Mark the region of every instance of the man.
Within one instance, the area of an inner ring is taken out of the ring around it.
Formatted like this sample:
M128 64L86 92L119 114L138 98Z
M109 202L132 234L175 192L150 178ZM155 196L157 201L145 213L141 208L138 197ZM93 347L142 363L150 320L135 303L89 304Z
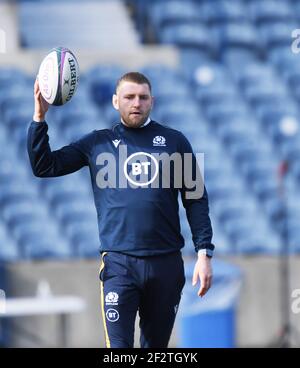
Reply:
M164 167L155 157L163 153L168 157L173 154L189 154L192 158L192 167L187 169L187 173L194 171L196 164L192 149L186 138L179 132L161 125L149 118L153 102L150 82L143 74L133 72L123 75L117 83L116 92L113 96L113 107L119 111L121 121L111 129L96 130L77 141L56 151L51 152L48 139L45 117L48 107L41 94L36 80L35 87L35 107L33 119L28 132L28 152L34 174L39 177L52 177L64 175L74 172L87 165L89 165L98 220L102 260L100 269L101 303L106 343L106 347L134 347L134 327L137 310L140 316L141 346L150 348L167 347L173 326L185 280L181 250L185 242L181 235L178 211L178 192L180 192L191 229L198 258L194 268L193 285L199 280L201 285L198 294L202 298L211 286L212 272L210 261L214 248L211 242L212 232L208 211L208 201L205 187L200 198L188 198L189 191L184 183L179 188L175 187L176 180L185 176L182 172L174 172L170 179L170 185L154 185L155 179L160 174L167 176L168 172L162 172ZM125 162L121 156L127 151ZM176 171L184 170L185 163ZM114 163L110 165L106 163L112 159Z

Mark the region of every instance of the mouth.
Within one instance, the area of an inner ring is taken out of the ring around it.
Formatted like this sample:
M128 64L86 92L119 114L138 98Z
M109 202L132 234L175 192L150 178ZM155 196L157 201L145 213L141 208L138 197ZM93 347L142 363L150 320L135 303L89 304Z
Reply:
M142 114L139 112L133 112L129 114L131 115L138 116Z

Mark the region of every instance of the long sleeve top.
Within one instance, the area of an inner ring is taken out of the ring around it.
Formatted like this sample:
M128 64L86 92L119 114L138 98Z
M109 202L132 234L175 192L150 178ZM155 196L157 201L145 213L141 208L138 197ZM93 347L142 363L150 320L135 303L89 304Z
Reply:
M149 256L173 252L184 247L184 240L180 231L179 208L178 198L180 194L191 230L195 249L212 256L214 248L212 242L212 230L209 216L208 197L202 178L194 175L198 170L195 156L189 142L182 133L151 120L150 123L140 128L129 128L121 122L110 129L94 130L77 141L52 152L49 144L48 127L47 122L37 123L33 121L29 127L27 147L33 173L39 177L56 177L72 173L85 166L89 166L99 229L100 251L116 251L135 256ZM202 189L200 195L192 195L197 183ZM191 180L185 180L188 175ZM197 180L191 182L192 177Z

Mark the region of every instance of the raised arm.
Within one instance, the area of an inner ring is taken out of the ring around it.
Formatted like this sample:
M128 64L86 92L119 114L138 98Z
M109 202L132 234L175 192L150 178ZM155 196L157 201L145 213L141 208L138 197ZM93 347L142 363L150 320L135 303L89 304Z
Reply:
M53 177L65 175L76 171L88 164L88 151L87 147L92 137L86 137L77 142L71 144L55 151L51 151L49 143L48 126L45 120L49 105L43 98L39 89L38 81L36 79L34 87L34 109L33 122L29 125L27 140L27 148L32 169L35 176L42 177Z

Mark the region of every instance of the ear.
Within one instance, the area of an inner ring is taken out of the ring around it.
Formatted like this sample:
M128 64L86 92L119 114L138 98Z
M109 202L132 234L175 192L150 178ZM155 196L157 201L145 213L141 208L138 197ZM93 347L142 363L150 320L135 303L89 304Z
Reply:
M116 94L114 94L112 98L112 102L113 106L116 110L119 110L118 98Z
M152 110L154 103L155 99L152 95L151 97L151 108Z

